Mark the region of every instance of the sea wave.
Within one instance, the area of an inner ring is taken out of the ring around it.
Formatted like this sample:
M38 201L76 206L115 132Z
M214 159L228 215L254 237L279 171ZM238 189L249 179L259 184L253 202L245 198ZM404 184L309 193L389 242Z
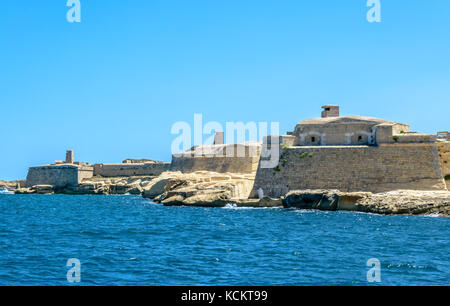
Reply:
M281 209L278 207L251 207L239 206L233 203L228 203L230 204L226 204L222 209L240 210L252 210L269 209Z

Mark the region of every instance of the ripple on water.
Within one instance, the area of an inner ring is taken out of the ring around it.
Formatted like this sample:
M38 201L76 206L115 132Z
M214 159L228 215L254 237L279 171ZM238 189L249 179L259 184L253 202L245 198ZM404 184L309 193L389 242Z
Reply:
M67 258L79 258L82 265L82 284L87 285L339 285L366 285L367 259L377 258L381 261L382 285L447 285L450 272L449 243L450 231L449 218L401 216L385 216L348 212L327 212L273 208L241 208L230 205L222 209L186 207L166 207L132 195L111 196L23 195L0 194L0 248L5 251L0 253L0 284L55 284L66 285Z

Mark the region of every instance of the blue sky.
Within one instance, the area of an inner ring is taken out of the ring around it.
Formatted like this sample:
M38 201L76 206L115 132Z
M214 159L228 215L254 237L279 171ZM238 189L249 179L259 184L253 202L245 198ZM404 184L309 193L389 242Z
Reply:
M76 159L91 162L120 162L126 158L149 158L170 161L170 144L176 136L170 134L171 126L178 121L192 122L194 113L203 113L203 121L278 121L282 132L291 131L299 120L319 116L322 104L341 104L341 114L360 114L408 123L414 131L434 133L439 130L449 130L450 78L450 0L419 1L397 0L381 0L382 23L368 23L366 19L366 0L279 0L136 0L82 1L81 23L68 23L66 19L66 0L16 1L1 1L0 8L0 138L0 179L24 179L28 167L64 159L65 149L74 149Z

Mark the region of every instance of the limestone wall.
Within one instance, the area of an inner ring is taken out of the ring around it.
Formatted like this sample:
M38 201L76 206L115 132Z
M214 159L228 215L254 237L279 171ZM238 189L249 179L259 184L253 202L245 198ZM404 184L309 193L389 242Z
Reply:
M256 196L256 190L261 187L266 195L277 197L285 195L289 190L302 189L337 189L343 191L362 191L381 192L400 189L435 190L446 190L439 159L437 147L435 143L419 143L417 144L385 144L377 146L353 146L293 147L282 150L280 160L284 161L275 169L258 169L252 196Z
M220 173L251 173L255 174L257 170L259 162L261 148L261 144L257 143L250 143L248 144L216 145L196 147L191 150L172 157L171 171L180 171L184 173L190 173L198 171L208 171Z
M448 178L446 181L447 187L450 191L450 142L447 142L443 143L438 143L437 145L442 169L444 177Z
M206 157L202 156L198 157L184 157L173 157L171 171L180 171L184 173L190 173L198 171L208 171L220 173L256 173L259 161L259 156L255 157Z
M94 164L94 176L110 177L131 176L157 176L161 174L161 173L170 169L170 163L132 163L110 164Z
M65 165L46 165L48 166L33 167L29 168L27 178L25 183L25 187L30 187L36 185L52 185L56 187L64 187L68 185L76 185L80 183L83 179L92 177L93 173L93 168L87 166Z

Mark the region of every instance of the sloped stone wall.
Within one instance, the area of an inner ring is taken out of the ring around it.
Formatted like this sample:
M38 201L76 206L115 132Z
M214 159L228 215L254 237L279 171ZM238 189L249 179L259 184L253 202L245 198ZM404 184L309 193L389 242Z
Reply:
M28 173L27 178L25 183L25 187L29 187L37 185L51 185L60 188L70 185L74 186L80 183L83 179L92 177L93 173L93 168L85 166L63 165L48 165L50 166L30 167Z
M257 143L247 143L243 144L230 144L206 146L202 146L196 147L191 150L178 155L173 155L172 158L171 171L180 171L184 173L190 173L198 171L207 171L221 173L231 173L256 174L259 162L261 150L261 144Z
M438 143L437 145L442 169L443 173L443 176L449 178L446 180L447 188L450 189L450 142L445 142L447 143Z
M146 176L157 176L161 174L161 173L170 169L170 163L160 162L162 163L133 163L111 164L94 164L94 175L97 176L107 177Z
M292 147L282 150L280 160L284 160L276 169L266 169L258 168L252 195L256 196L258 188L263 188L265 195L276 197L285 195L288 191L298 189L337 189L343 191L360 191L381 192L402 189L433 190L446 190L436 144L432 143L421 143L417 144L385 144L377 146L348 146Z

